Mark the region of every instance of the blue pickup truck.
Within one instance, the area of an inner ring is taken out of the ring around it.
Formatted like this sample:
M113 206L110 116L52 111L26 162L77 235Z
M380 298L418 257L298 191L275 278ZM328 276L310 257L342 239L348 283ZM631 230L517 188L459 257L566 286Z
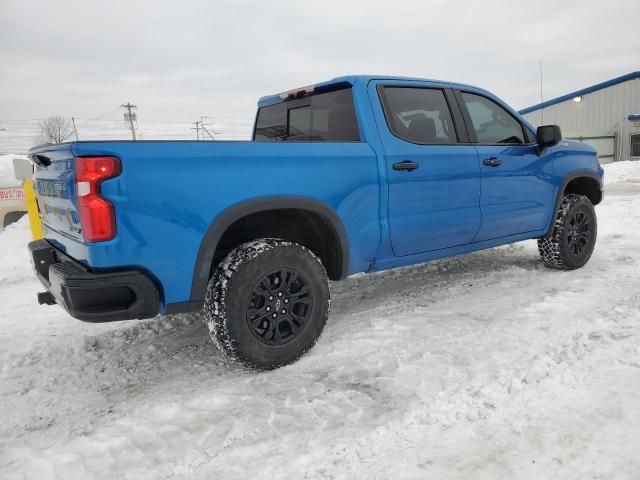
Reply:
M348 76L259 99L252 142L139 141L89 141L37 147L29 153L36 166L34 179L45 238L29 245L37 275L47 289L39 295L39 303L58 303L77 319L99 322L203 310L213 340L225 354L253 368L274 368L296 360L315 343L328 318L330 301L329 282L357 273L378 271L536 238L543 263L555 269L577 269L589 260L597 237L594 206L603 200L603 171L592 147L562 139L559 127L550 125L535 129L507 105L487 91L469 85L412 78L372 76Z

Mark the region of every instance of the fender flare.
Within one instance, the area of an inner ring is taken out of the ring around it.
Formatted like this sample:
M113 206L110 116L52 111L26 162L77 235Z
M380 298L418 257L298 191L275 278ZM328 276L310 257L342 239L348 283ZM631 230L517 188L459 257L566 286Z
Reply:
M302 196L291 196L284 195L280 196L261 197L240 202L229 207L222 211L209 226L201 242L196 259L191 289L190 302L202 302L205 297L215 251L222 236L233 223L245 216L262 211L284 209L306 210L319 215L324 218L332 228L339 243L341 254L341 269L340 278L347 277L349 258L349 245L347 233L342 222L336 212L328 205L318 200Z
M601 178L592 170L582 170L575 170L566 175L556 194L556 199L552 214L547 231L544 236L545 239L550 236L553 230L554 221L557 215L565 189L570 182L578 178L585 177L591 178L597 182L602 192L603 187Z

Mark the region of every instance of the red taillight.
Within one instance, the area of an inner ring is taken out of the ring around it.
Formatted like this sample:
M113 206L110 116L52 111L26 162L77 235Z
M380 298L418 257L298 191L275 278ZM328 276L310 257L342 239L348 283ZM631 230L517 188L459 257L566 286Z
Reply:
M109 240L115 237L116 231L115 211L113 205L107 200L101 196L100 185L104 180L118 176L121 172L121 165L119 159L114 157L78 157L75 159L76 165L76 184L79 212L83 236L86 241L92 242Z

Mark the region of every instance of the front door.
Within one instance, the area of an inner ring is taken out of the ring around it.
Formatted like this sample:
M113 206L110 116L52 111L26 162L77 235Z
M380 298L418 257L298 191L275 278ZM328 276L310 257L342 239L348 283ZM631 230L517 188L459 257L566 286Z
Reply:
M410 85L380 85L377 90L384 113L384 119L378 125L386 156L388 183L388 214L392 247L395 255L402 256L466 244L472 241L480 225L480 171L477 151L468 141L466 132L454 123L450 104L455 102L452 92L424 83L415 82ZM457 109L454 114L460 116Z
M474 241L480 241L541 230L547 226L549 211L549 206L554 202L554 187L552 183L553 165L547 154L539 154L532 133L513 115L495 101L481 94L468 91L455 92L467 121L469 133L479 155L481 174L481 201L482 223Z

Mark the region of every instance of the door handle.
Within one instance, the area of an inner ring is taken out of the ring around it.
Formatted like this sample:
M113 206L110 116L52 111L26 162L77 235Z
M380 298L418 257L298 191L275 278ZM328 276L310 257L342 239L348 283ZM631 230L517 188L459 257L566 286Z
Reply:
M488 166L495 167L496 167L502 164L502 160L498 159L494 157L492 157L483 160L483 164Z
M419 164L415 162L411 161L402 161L404 162L394 163L393 165L393 169L396 170L400 170L411 171L417 169L419 166Z

